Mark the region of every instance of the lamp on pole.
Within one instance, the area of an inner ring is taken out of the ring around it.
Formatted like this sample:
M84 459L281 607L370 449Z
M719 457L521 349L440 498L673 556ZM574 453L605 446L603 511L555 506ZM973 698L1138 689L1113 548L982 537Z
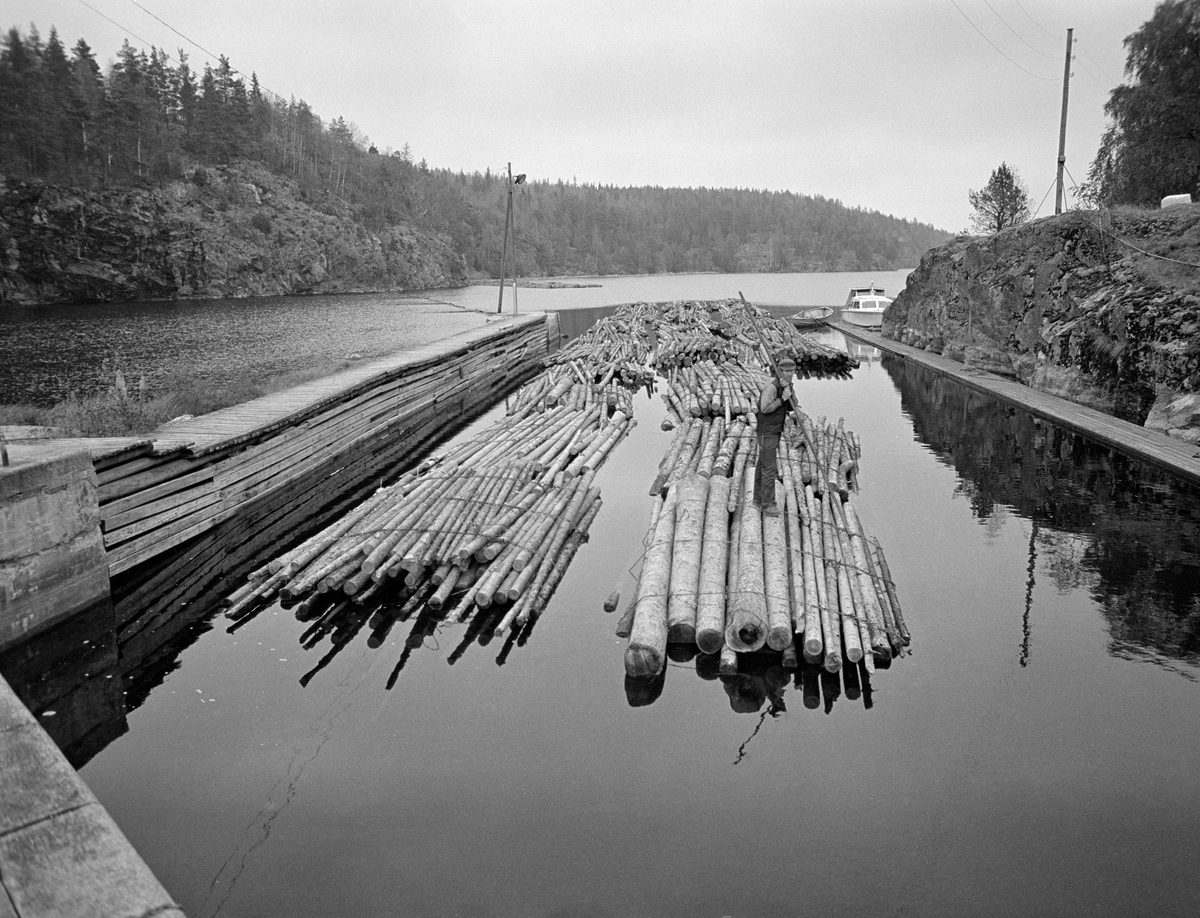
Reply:
M500 283L497 313L502 313L503 296L506 274L506 270L509 236L513 237L513 297L514 315L517 311L516 255L515 228L513 206L513 186L525 183L526 173L519 174L514 178L512 174L511 163L507 163L507 203L502 251Z

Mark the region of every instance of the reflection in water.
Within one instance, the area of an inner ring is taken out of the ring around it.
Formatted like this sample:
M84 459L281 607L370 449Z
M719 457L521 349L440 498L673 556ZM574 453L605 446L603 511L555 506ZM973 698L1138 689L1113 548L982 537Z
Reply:
M84 763L128 729L118 646L113 628L113 611L110 599L106 598L42 635L0 653L0 672L72 763Z
M847 338L845 342L845 348L851 357L858 361L860 366L868 369L872 366L881 362L883 354L881 349L872 345L863 343Z
M780 653L764 652L738 654L736 675L720 674L720 654L702 654L694 644L667 644L670 663L653 679L637 679L624 676L624 686L628 705L638 707L652 704L661 696L668 671L692 669L701 680L720 683L732 711L736 713L761 715L757 724L738 752L735 764L745 758L751 740L756 736L768 717L777 718L787 712L785 696L789 684L801 693L804 707L813 710L823 707L825 714L832 713L835 702L843 697L848 701L861 701L865 709L872 708L870 676L863 663L845 663L839 672L830 673L821 665L804 661L802 653L798 653L799 665L791 670L780 664Z
M964 387L909 362L889 355L881 363L899 390L903 409L912 420L916 439L927 446L962 479L958 492L969 500L974 515L990 527L1001 528L1008 507L1031 522L1029 568L1020 656L1023 665L1030 660L1034 570L1038 562L1059 590L1084 587L1096 598L1109 625L1112 654L1200 661L1200 490L1159 470Z
M446 402L446 410L406 436L389 437L363 448L355 458L322 465L238 515L177 549L112 579L112 598L0 655L0 672L78 770L127 728L126 719L179 664L181 654L215 624L221 603L265 557L276 554L325 526L411 466L414 461L489 409L490 405L474 405ZM357 604L343 594L319 594L312 603L295 606L296 618L313 623L300 639L307 648L315 648L328 636L331 645L300 682L307 686L367 625L379 645L392 625L414 614L423 596L393 597L396 607L384 603ZM280 607L265 604L227 626L234 632L256 616ZM437 623L427 616L417 621L431 634ZM404 657L392 675L392 684L408 656Z
M1022 629L1023 634L1019 662L1022 667L1027 666L1029 661L1031 638L1031 624L1030 620L1035 582L1035 576L1037 560L1036 548L1038 531L1038 524L1036 517L1031 523L1031 531L1029 545L1029 559L1027 569L1027 579Z

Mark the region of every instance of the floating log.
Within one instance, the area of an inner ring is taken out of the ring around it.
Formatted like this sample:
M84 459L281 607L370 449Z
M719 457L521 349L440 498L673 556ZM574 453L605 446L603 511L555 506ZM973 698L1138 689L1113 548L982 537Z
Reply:
M668 642L694 642L696 638L698 591L700 579L704 526L709 483L706 477L695 474L682 479L676 486L678 492L667 612Z
M767 613L768 629L766 644L773 650L780 651L792 643L793 625L791 594L789 579L789 555L784 516L780 515L764 515L762 519L762 546L764 577L764 595Z
M710 479L707 505L705 513L696 620L696 643L704 653L717 653L724 643L726 600L726 580L728 564L729 518L728 510L730 479L719 475Z
M667 608L675 523L675 505L677 501L677 489L670 489L658 518L654 536L645 556L637 593L636 610L629 643L625 653L625 668L628 675L641 678L653 676L660 672L665 664L665 653L667 641Z
M759 649L765 644L769 627L766 608L763 562L763 536L761 511L751 500L743 500L738 550L737 589L729 600L725 638L726 644L739 652L751 652ZM743 495L751 494L753 489L754 468L747 464L743 474Z

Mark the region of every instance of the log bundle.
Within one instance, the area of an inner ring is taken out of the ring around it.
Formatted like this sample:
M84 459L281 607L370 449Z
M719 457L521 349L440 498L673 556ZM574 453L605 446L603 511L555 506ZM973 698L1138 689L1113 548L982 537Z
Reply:
M635 596L617 632L631 638L625 657L627 676L655 678L665 664L668 643L694 643L701 653L719 656L719 672L736 673L738 653L777 652L785 666L797 666L800 656L832 673L861 662L868 672L902 654L910 639L881 545L868 537L851 500L858 487L859 438L839 420L813 419L799 411L787 420L779 449L778 516L763 513L753 498L757 449L755 404L768 373L749 346L723 355L720 345L703 348L699 323L719 323L736 345L758 335L751 323L756 321L777 353L786 352L795 330L771 326L760 313L750 316L743 305L726 300L716 304L675 304L662 315L675 317L688 330L680 335L659 334L660 341L688 343L687 361L668 361L664 397L670 415L663 428L676 430L649 490L654 501L645 557Z
M659 674L669 642L693 642L704 654L723 654L721 672L736 672L736 654L768 650L783 654L784 665L797 660L796 652L832 673L861 660L869 672L903 654L910 638L880 543L868 537L845 484L845 465L857 462L857 442L843 427L804 419L810 439L790 418L781 439L776 502L780 515L764 514L753 498L757 443L748 426L738 422L725 431L722 420L688 422L677 431L652 490L655 500L648 546L633 603L626 663L627 675L643 678ZM807 442L817 442L820 455L812 455Z
M595 473L634 425L632 391L653 378L643 363L646 357L619 318L601 322L574 343L575 351L557 353L545 370L510 399L505 417L480 434L420 463L340 519L255 571L244 586L229 598L226 617L241 622L277 599L295 605L298 618L342 621L370 602L378 605L382 598L453 623L473 619L494 634L526 625L544 610L601 506Z
M543 613L601 507L596 473L634 425L634 392L661 389L675 431L650 488L652 505L642 572L618 631L630 641L624 657L628 676L642 679L662 674L669 645L693 647L717 660L720 673L736 673L739 654L770 650L788 667L802 657L836 673L844 664L886 665L910 639L880 544L868 538L853 506L861 444L841 421L790 416L779 446L778 516L764 515L752 499L757 452L755 405L767 377L755 324L780 346L808 355L810 373L838 375L853 364L833 360L787 324L749 313L739 301L624 305L546 361L545 369L508 401L505 416L483 432L423 461L322 530L260 567L228 601L227 617L241 624L277 600L294 606L299 619L312 622L306 643L329 633L346 640L365 623L371 607L381 609L370 622L379 641L393 622L418 613L414 641L437 621L468 622L468 638L529 627Z

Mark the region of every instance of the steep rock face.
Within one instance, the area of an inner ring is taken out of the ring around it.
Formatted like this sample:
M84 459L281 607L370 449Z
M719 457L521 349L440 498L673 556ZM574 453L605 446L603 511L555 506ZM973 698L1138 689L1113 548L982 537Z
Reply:
M294 183L252 163L190 171L187 180L172 182L163 189L86 192L0 178L0 301L22 304L117 301L148 298L233 297L352 292L457 286L466 283L465 262L448 238L395 224L373 233L354 219L347 205L328 194L314 204L304 201Z
M1196 262L1200 253L1200 205L1162 211L1115 213L1101 227L1090 214L1074 213L1047 218L986 237L962 237L928 252L884 317L883 335L1019 380L1028 385L1134 421L1185 436L1178 409L1167 419L1166 404L1200 389L1200 284L1196 270L1178 262Z

